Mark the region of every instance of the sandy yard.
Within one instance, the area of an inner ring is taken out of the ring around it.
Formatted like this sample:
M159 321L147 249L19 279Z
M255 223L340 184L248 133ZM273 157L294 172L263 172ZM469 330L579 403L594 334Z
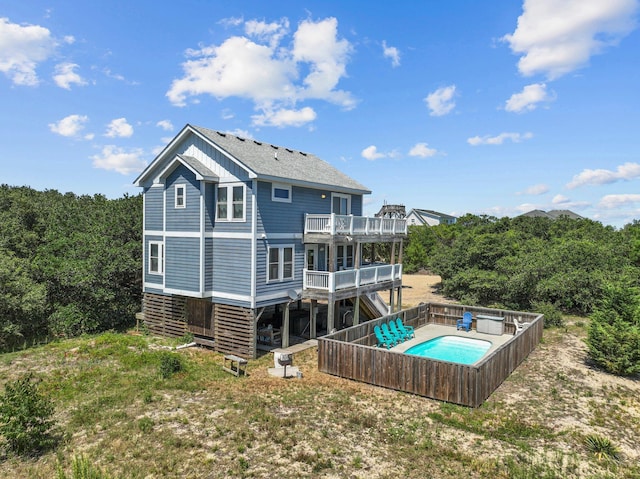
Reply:
M440 276L436 275L422 274L414 274L408 275L406 274L402 276L403 289L402 292L402 299L403 307L409 307L414 306L422 302L455 302L447 298L438 293L441 280Z

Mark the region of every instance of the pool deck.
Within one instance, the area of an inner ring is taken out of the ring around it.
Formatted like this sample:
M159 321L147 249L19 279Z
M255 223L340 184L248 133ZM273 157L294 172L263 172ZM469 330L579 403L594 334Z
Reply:
M429 324L419 328L415 331L416 337L391 348L391 351L403 353L411 347L429 340L442 336L456 336L474 339L485 340L492 343L491 347L483 357L490 353L513 338L512 334L495 335L480 333L473 329L469 331L459 330L452 326Z

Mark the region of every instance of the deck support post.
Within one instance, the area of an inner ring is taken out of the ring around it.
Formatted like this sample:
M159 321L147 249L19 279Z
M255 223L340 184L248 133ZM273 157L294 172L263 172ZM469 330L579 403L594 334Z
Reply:
M392 287L390 290L390 296L389 305L390 311L388 312L392 313L395 311L395 307L394 300L395 302L394 293L395 289Z
M310 309L310 338L314 340L317 336L317 317L318 303L316 299L312 299Z
M360 295L357 295L355 301L353 315L353 324L354 326L359 324L360 301Z
M327 323L327 334L330 334L333 329L335 329L335 317L336 303L334 294L329 294L328 300Z
M284 316L283 324L281 333L282 343L282 348L289 348L289 334L290 312L290 306L291 302L287 302L285 305Z

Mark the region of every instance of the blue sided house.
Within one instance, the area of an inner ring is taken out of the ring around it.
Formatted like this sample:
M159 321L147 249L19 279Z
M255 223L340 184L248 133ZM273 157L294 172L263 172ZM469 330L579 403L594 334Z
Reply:
M197 342L213 347L216 351L254 358L259 350L280 346L287 347L294 338L310 338L400 309L402 281L402 249L407 227L405 218L362 217L364 195L371 193L368 189L321 159L309 153L187 124L134 182L143 189L144 202L143 321L152 333L179 337L190 332ZM383 300L378 293L388 291L388 300Z

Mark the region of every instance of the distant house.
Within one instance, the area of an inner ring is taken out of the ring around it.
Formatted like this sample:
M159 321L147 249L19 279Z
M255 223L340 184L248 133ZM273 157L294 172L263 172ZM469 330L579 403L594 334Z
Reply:
M441 224L452 224L456 223L457 217L431 210L419 209L412 209L406 217L408 225L424 225L433 226Z
M557 219L561 217L566 217L570 219L583 219L585 218L569 210L555 210L545 211L536 209L520 215L518 216L533 217L543 217L548 218L553 220Z
M407 230L406 219L362 217L363 195L371 193L367 188L314 155L292 149L187 124L134 182L143 189L143 321L152 332L172 336L192 333L196 341L212 346L217 351L255 358L258 343L278 327L284 348L289 344L289 306L296 303L298 312L309 304L308 312L296 332L313 338L322 331L340 328L344 317L339 305L351 304L352 323L358 323L362 303L375 303L378 291L388 290L389 306L383 301L377 309L400 307L402 283L402 246ZM391 244L391 261L386 265L376 261L375 243ZM323 309L322 321L318 320L319 309Z

